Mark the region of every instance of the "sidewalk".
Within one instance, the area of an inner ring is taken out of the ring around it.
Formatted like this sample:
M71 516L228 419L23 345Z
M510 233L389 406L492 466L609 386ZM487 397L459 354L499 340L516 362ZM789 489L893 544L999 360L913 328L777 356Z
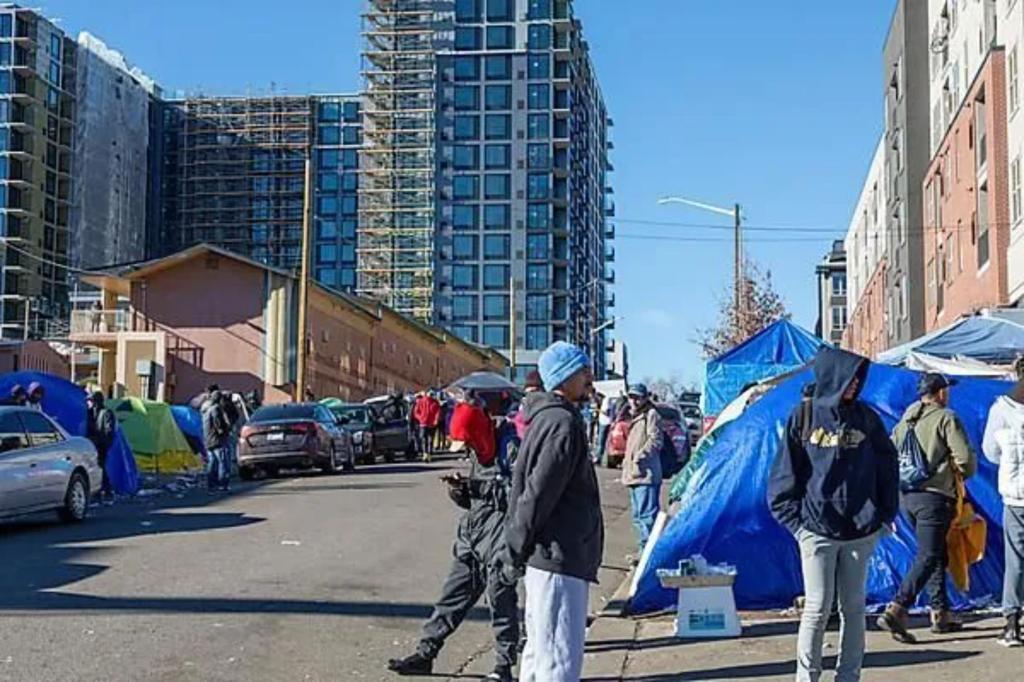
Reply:
M587 682L657 682L735 680L755 680L761 682L792 682L795 673L796 619L763 620L768 614L743 614L744 635L741 639L715 641L679 640L674 637L674 616L665 615L643 619L623 618L611 607L592 625L588 638L584 678ZM968 624L963 632L955 635L933 635L927 629L925 619L914 621L919 644L913 646L899 645L886 633L869 631L863 677L864 682L925 682L1017 679L1024 664L1024 650L1008 650L994 643L1003 623L1001 617L985 616ZM831 628L826 637L825 679L831 680L838 640L837 628Z

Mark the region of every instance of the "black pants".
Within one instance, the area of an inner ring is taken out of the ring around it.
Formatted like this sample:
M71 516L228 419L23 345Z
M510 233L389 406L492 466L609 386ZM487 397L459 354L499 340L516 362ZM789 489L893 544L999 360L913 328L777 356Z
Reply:
M422 425L418 427L418 444L419 454L424 455L430 454L434 449L434 433L437 427L423 426Z
M486 591L490 607L492 628L495 640L495 656L497 664L516 665L519 640L519 614L516 587L502 584L494 571L488 570L472 557L456 557L443 586L441 595L430 618L423 627L423 635L418 649L421 654L434 659L447 639L458 627Z
M955 512L955 500L938 493L928 492L912 492L904 494L903 505L914 527L918 546L914 564L904 579L895 599L896 603L908 608L913 605L922 589L927 587L930 599L930 605L933 610L947 610L949 606L945 577L948 562L947 555L947 537Z

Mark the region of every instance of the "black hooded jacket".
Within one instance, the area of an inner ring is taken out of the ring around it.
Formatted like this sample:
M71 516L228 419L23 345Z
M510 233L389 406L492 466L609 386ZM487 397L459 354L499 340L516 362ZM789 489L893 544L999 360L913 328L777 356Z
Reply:
M598 481L589 457L585 427L577 409L560 395L552 393L529 394L523 405L528 425L514 470L506 536L509 549L515 559L541 570L595 582L603 554L604 532Z
M899 481L897 452L879 416L866 404L856 399L844 400L843 395L856 376L863 388L869 364L865 358L835 348L825 348L818 353L814 362L815 388L809 411L798 406L790 417L768 482L768 502L774 517L795 534L801 529L835 540L851 540L869 536L896 519L899 507Z

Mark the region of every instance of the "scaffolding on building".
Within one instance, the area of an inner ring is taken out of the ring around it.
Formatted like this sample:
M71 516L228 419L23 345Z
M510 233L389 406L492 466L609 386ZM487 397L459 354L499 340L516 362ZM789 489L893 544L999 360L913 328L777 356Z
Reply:
M363 179L360 191L360 233L358 251L358 292L384 302L399 311L425 321L432 321L434 292L435 170L435 111L436 59L433 41L436 27L435 0L368 0L368 8L363 17L365 49L363 53L364 101L364 145L361 171Z

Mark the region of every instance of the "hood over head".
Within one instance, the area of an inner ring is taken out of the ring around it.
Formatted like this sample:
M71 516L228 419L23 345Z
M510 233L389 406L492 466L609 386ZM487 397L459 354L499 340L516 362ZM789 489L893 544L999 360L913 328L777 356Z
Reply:
M843 400L843 395L855 377L860 379L860 385L857 392L858 396L863 388L870 362L863 357L838 348L824 347L815 356L813 369L815 377L814 401L822 406L838 406Z
M522 407L525 417L528 422L532 420L536 415L544 410L552 408L567 408L571 407L571 403L558 394L546 392L535 392L525 396L522 402Z

